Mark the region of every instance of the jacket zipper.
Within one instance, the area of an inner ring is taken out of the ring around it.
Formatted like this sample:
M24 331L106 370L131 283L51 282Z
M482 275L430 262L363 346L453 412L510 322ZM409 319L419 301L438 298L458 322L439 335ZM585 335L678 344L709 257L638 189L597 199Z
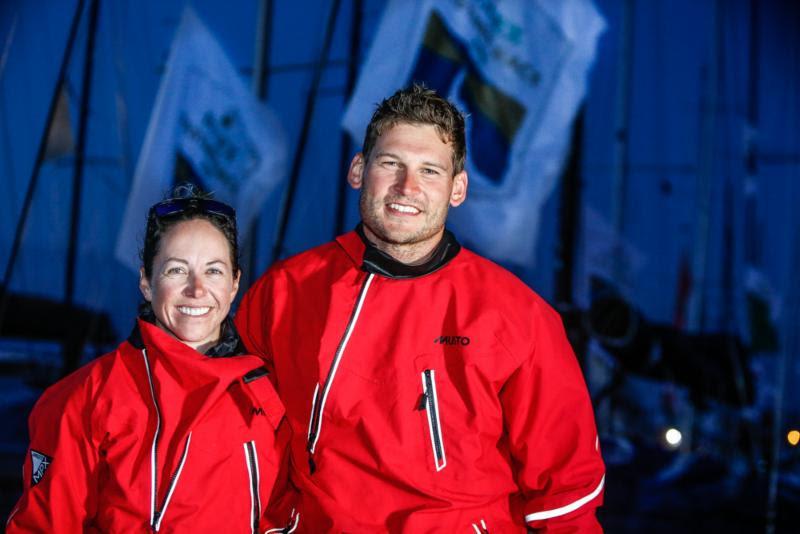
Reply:
M251 529L253 534L257 534L259 527L259 521L261 514L261 504L259 491L260 481L260 474L257 457L255 440L252 440L243 444L246 463L248 471L251 500Z
M154 404L156 415L156 427L151 448L151 515L150 526L153 531L159 531L164 516L180 476L184 467L191 441L192 433L188 434L180 461L176 469L171 476L167 492L160 508L157 505L157 444L160 431L161 418L159 406L155 392L150 366L145 348L142 352L149 384L152 400Z
M357 300L352 312L347 326L338 346L323 387L321 392L317 383L312 403L312 412L310 417L307 450L309 454L309 461L312 473L315 468L313 456L320 434L322 422L322 415L328 395L344 351L347 345L362 308L368 289L374 277L374 273L369 273L362 286Z
M439 414L438 399L435 378L435 372L432 368L422 371L422 381L423 393L418 408L426 410L431 442L433 450L436 472L441 471L446 465L446 459Z

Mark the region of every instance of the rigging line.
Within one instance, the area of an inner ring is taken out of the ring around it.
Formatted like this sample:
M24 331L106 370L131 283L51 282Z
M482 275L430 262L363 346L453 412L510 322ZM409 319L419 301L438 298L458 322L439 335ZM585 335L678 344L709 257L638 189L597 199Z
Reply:
M621 41L617 59L616 96L615 109L616 113L615 122L614 170L612 195L612 213L614 229L621 237L624 232L625 221L624 214L626 202L629 168L630 115L632 82L634 26L636 14L634 0L625 0L623 7ZM615 266L615 279L621 270L619 266Z
M5 109L5 101L2 83L6 63L14 38L19 15L15 14L10 31L6 39L0 59L0 116L5 118L1 121L2 125L3 147L7 155L4 159L6 164L6 169L7 177L11 178L16 177L16 173L13 160L13 153L11 142L11 136L9 131L8 116ZM13 199L17 197L14 185L15 180L12 179L9 185L9 193L8 197Z
M78 0L76 9L73 18L58 75L50 102L44 128L41 135L36 157L29 181L23 205L18 221L12 245L6 265L0 289L0 326L2 326L7 308L10 291L11 279L30 211L34 193L36 189L41 166L45 158L48 135L55 113L60 92L64 81L84 6L85 0Z
M709 36L709 69L703 68L701 78L705 91L705 96L700 98L699 117L700 121L698 151L697 202L698 208L692 270L696 283L690 299L688 329L694 332L701 332L707 325L706 292L708 288L708 260L711 226L714 169L714 151L717 146L718 134L718 105L720 88L722 19L723 1L716 0L713 5L711 17L713 29Z
M800 264L800 232L796 224L790 224L785 226L793 230L791 259L788 270L786 270L784 287L788 286L786 308L783 312L783 336L775 378L776 385L772 420L772 431L767 492L767 519L765 533L772 534L779 531L780 522L778 520L780 489L780 467L782 436L785 416L784 403L787 396L787 375L790 370L790 360L797 361L800 350L800 338L797 331L797 322L800 317L800 283L796 274ZM785 93L788 103L782 110L786 119L786 131L794 133L793 144L796 146L798 92L797 82L800 71L797 67L800 54L800 46L793 42L785 57L787 64L794 67L786 77L788 86ZM797 166L786 171L787 194L785 198L796 199L799 179ZM795 12L793 17L787 21L790 30L796 32L800 25L800 12ZM790 200L787 204L788 210L787 215L795 221L797 216L793 208L794 202ZM782 31L787 31L784 25Z
M81 92L80 111L74 164L73 181L73 188L69 242L65 280L65 301L70 306L74 300L77 254L77 244L79 237L81 210L81 199L83 187L83 179L89 123L89 109L93 77L95 44L99 7L99 0L92 0L89 9L89 16Z
M363 20L363 0L353 0L352 10L349 59L345 92L343 100L344 105L348 105L357 79L361 47L361 35ZM341 235L344 231L347 203L348 184L342 175L338 180L338 188L334 236ZM340 166L346 174L349 168L349 159L351 155L353 145L349 133L343 132L341 136Z
M91 0L89 7L89 14L81 91L80 111L74 164L69 242L65 275L65 301L68 306L72 306L74 302L78 256L78 248L85 163L86 149L89 126L89 110L94 68L95 43L97 31L100 0ZM88 338L96 328L98 314L93 314L78 343L71 345L64 351L62 373L64 375L68 374L78 367L83 349Z
M0 81L3 81L4 72L10 49L13 42L18 21L19 15L16 13L9 32L4 45L2 54L0 56Z
M800 347L800 340L796 329L797 320L800 316L800 284L797 276L790 276L787 307L785 313L784 342L781 348L776 373L776 387L774 397L771 454L767 493L766 534L774 534L777 530L777 525L781 447L782 441L784 410L784 403L786 395L786 376L789 369L789 357L797 357ZM795 272L800 266L800 232L795 228L793 239L793 246L791 264L791 272Z
M258 14L255 40L254 61L254 70L252 78L252 87L255 97L261 101L266 101L268 93L269 67L271 52L274 6L272 0L260 0ZM245 249L248 255L247 262L248 268L244 275L245 287L249 286L252 281L256 279L259 273L258 262L258 247L260 240L258 236L261 218L260 213L256 212L251 224L247 232L248 243Z
M273 247L271 263L275 262L280 256L283 251L286 233L302 164L302 158L308 138L315 107L317 94L322 76L322 63L328 56L333 38L336 22L336 17L339 12L340 0L333 0L327 20L323 46L320 53L320 58L314 70L311 86L308 92L306 102L298 146L295 152L292 167L279 211L280 215Z

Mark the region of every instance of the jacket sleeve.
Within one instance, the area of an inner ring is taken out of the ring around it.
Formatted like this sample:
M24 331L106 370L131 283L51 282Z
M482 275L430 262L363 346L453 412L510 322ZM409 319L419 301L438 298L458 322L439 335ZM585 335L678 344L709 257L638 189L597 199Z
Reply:
M261 357L265 360L267 368L272 372L271 349L269 341L269 335L271 308L265 304L270 302L272 289L274 283L270 276L272 270L261 277L247 292L243 298L235 315L234 320L236 328L248 351Z
M514 504L517 517L522 516L528 527L535 532L554 534L603 532L595 516L595 509L602 503L605 473L590 400L580 368L568 342L559 316L551 309L543 306L535 320L532 334L534 339L531 349L504 385L500 396L509 437L510 452L520 493Z
M23 493L8 519L6 533L31 532L83 532L92 531L91 523L97 508L97 468L99 464L97 450L92 444L90 418L91 403L82 403L83 391L71 391L67 383L60 383L45 392L38 402L29 418L30 444L23 467ZM68 384L74 384L76 380L70 380Z

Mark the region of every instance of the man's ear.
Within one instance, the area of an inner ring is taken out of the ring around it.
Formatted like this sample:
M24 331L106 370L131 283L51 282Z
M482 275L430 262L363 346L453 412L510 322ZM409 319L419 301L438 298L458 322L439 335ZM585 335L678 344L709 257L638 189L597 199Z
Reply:
M453 177L453 186L450 197L450 204L452 207L456 207L460 205L465 201L467 196L468 180L467 172L464 169Z
M140 270L139 288L145 300L149 302L152 300L152 290L149 282L146 277L145 272L143 267L141 267Z
M363 184L363 176L365 164L363 153L359 152L353 158L350 164L347 176L347 180L351 187L355 189L360 189Z

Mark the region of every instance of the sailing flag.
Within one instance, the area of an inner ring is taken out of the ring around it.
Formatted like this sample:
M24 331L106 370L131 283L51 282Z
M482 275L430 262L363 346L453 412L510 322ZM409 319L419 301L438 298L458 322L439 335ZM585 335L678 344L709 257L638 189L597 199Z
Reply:
M571 123L586 91L587 74L595 55L597 41L606 24L589 0L507 0L499 3L482 0L389 0L342 124L359 144L377 103L411 82L421 82L454 102L467 116L469 194L467 202L452 212L448 222L464 244L496 260L524 265L533 263L540 209L555 186L568 150Z
M174 39L138 161L116 248L116 258L134 271L139 268L138 252L149 206L159 201L177 182L190 181L213 193L215 198L231 204L236 210L240 231L248 228L269 194L282 183L286 174L288 153L285 135L277 118L250 93L218 43L192 9L186 8Z

